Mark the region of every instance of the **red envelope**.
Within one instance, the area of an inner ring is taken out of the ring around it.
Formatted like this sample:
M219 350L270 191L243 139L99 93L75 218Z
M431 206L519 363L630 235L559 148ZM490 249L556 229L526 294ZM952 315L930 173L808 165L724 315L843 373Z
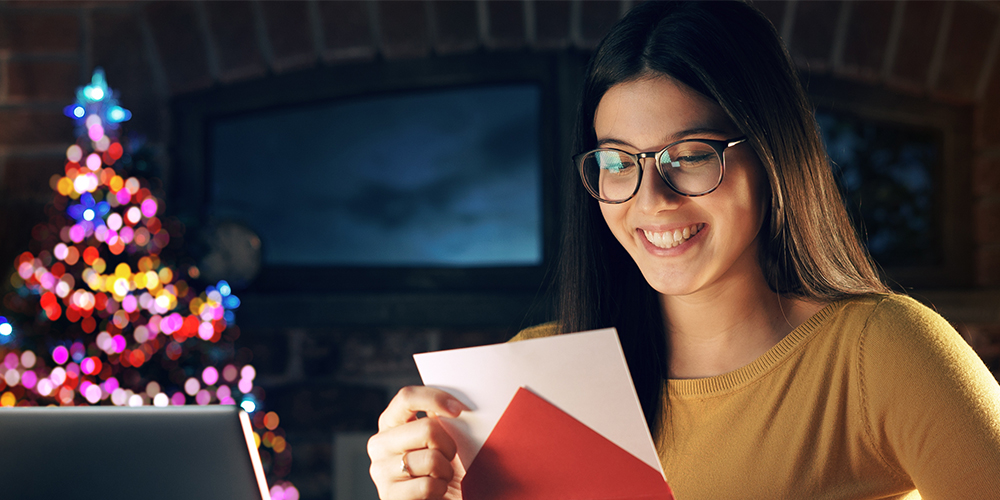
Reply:
M564 499L587 500L674 500L672 493L660 472L525 388L520 388L511 401L467 471L462 483L463 500L559 500Z

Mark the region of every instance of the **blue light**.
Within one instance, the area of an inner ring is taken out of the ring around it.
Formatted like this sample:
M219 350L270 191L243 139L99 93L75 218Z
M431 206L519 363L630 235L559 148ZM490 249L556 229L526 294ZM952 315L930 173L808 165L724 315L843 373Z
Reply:
M65 116L72 118L79 119L85 117L86 111L84 107L78 104L72 104L65 107L63 112Z
M0 316L0 335L4 336L8 336L12 334L13 330L12 325L7 322L6 318Z
M76 204L68 207L67 210L67 214L78 221L83 220L85 207L80 204Z
M223 317L227 324L231 325L235 323L235 314L231 311L228 310L224 312Z
M223 280L218 282L217 288L221 295L225 297L231 295L231 286L225 281Z
M83 219L88 221L92 221L95 217L95 213L93 209L86 209L83 213Z
M235 309L240 306L241 302L235 295L230 295L223 298L223 304L224 308L229 309Z
M119 106L114 106L109 109L108 114L108 120L113 123L118 123L122 122L127 121L131 118L131 112Z
M91 100L96 102L102 100L105 95L104 89L99 86L94 85L90 85L85 88L84 92L86 97Z
M256 409L256 405L255 401L251 398L247 397L240 403L240 407L248 413L253 413Z

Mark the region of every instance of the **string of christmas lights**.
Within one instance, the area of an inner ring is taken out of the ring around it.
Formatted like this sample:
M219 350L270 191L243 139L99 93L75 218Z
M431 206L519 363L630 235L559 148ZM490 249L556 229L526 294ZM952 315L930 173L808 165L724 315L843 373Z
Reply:
M97 68L90 84L78 89L76 102L63 110L76 123L77 142L67 148L64 174L52 176L53 201L46 209L50 220L33 228L30 249L16 258L0 315L0 406L73 405L163 406L193 404L238 404L252 416L255 437L275 500L298 500L298 490L284 478L290 470L291 450L275 412L262 412L264 391L253 383L256 376L249 350L233 347L240 333L234 315L241 302L225 280L199 290L197 266L177 267L165 256L171 241L183 230L178 222L161 219L163 204L150 180L126 173L137 150L119 138L120 124L132 118L107 84L103 70Z

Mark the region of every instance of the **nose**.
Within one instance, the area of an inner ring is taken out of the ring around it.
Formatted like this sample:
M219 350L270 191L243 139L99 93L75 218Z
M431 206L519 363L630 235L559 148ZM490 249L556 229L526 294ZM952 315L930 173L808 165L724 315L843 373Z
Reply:
M684 201L685 197L677 193L667 185L666 181L660 177L654 158L645 158L640 160L642 167L642 177L638 191L633 199L636 208L646 213L654 214L660 211L677 209Z

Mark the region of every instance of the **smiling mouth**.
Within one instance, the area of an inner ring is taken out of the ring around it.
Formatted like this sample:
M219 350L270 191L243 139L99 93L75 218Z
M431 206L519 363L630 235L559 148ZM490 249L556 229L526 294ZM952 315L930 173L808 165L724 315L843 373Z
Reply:
M675 229L674 231L660 232L654 232L646 230L642 230L648 241L658 248L669 249L678 246L697 234L704 228L704 223L697 223L681 229Z

